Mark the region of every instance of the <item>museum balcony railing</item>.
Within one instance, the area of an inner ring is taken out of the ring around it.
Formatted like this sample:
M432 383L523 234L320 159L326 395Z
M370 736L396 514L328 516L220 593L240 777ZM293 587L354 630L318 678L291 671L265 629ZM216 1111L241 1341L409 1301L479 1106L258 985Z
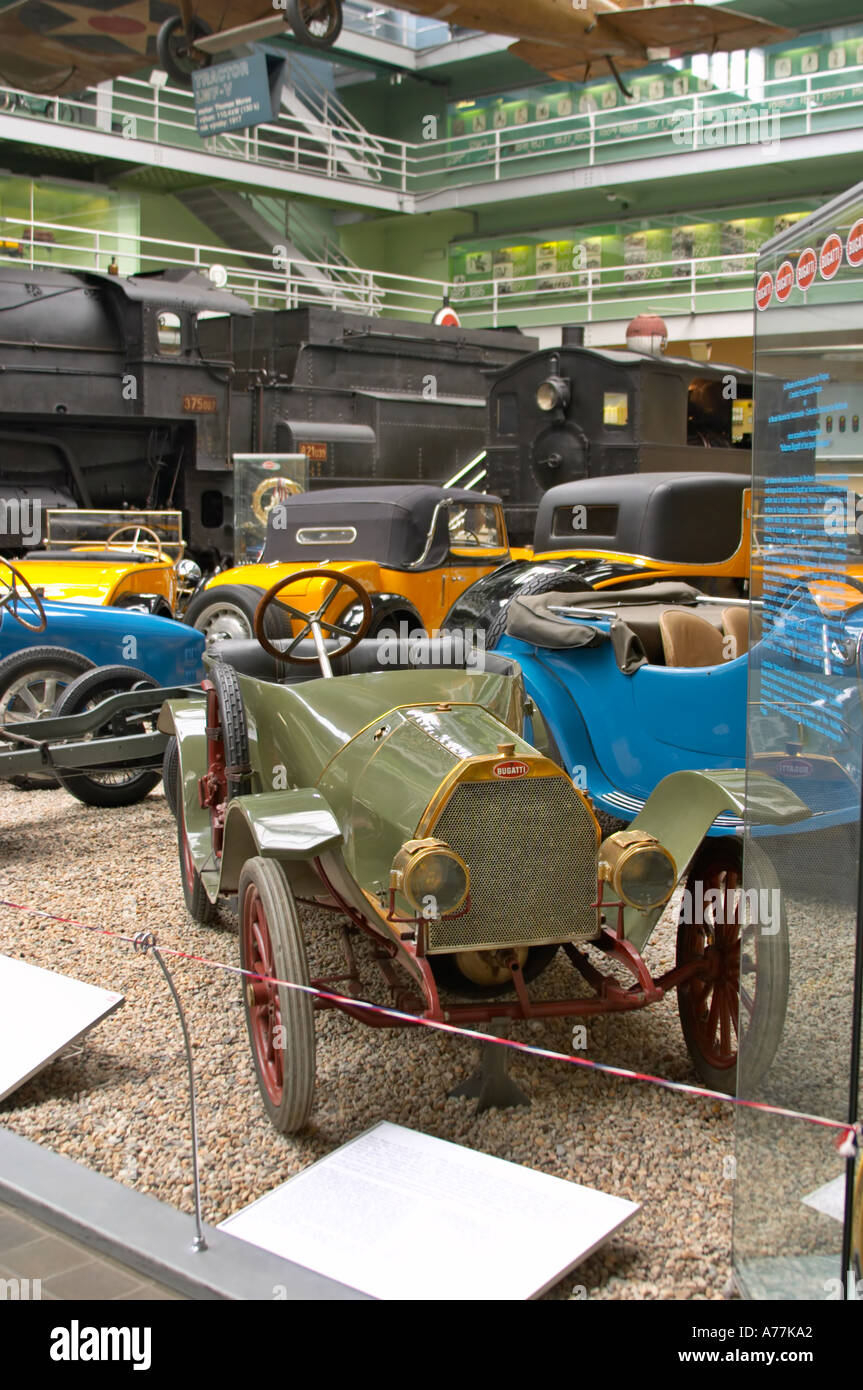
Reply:
M278 121L245 131L203 138L196 134L192 93L124 77L76 98L48 98L0 87L0 120L5 138L45 143L35 124L48 121L56 127L77 127L71 144L57 133L57 147L87 152L89 139L95 154L146 163L145 146L159 145L158 164L171 168L171 149L185 154L176 167L189 168L189 154L200 152L256 172L255 184L287 189L297 175L305 176L304 191L319 180L330 201L358 202L410 212L432 202L435 208L464 204L463 187L470 187L472 203L483 203L485 185L520 184L564 170L627 164L626 179L651 178L650 159L698 154L700 171L708 167L712 151L732 151L742 167L752 162L752 148L759 146L781 156L782 143L793 138L855 130L863 124L863 66L765 82L757 88L757 99L742 93L712 90L610 108L580 111L556 118L455 135L427 125L434 139L403 142L371 133L321 110L309 109L301 116L284 109ZM614 88L606 88L606 101L616 97Z
M563 323L594 324L627 321L640 312L654 312L669 318L752 310L754 253L739 253L677 259L634 265L580 266L568 274L533 275L522 279L489 278L463 284L352 267L350 279L329 279L330 262L287 257L281 247L275 256L219 245L200 245L150 236L9 216L0 220L0 260L35 267L106 271L113 262L121 275L183 266L208 274L214 265L224 268L226 287L260 308L280 309L315 304L374 316L380 314L428 321L446 297L456 308L465 326L480 328L514 324L526 329Z

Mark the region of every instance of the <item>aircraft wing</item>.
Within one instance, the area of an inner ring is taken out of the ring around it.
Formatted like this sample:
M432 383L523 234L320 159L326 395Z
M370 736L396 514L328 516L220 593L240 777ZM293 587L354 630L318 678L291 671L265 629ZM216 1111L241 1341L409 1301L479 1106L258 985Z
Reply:
M145 75L157 64L156 36L163 21L179 11L179 0L12 0L7 4L0 0L0 83L45 95L78 93L109 78L132 74ZM194 11L213 31L280 13L264 0L196 0Z
M610 71L608 55L619 69L641 68L653 59L691 53L746 49L777 43L794 32L738 12L685 1L599 13L593 29L556 44L524 40L512 46L510 52L555 79L581 81Z

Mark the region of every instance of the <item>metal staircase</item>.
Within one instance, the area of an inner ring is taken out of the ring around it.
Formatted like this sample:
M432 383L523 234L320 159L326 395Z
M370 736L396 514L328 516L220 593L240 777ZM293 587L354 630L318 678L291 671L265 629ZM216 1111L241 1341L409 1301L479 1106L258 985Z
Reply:
M292 52L286 55L280 51L279 56L286 60L286 77L281 96L281 109L304 126L311 140L320 144L322 150L353 179L380 182L384 145L365 128L331 90L320 81L311 68Z
M180 201L215 233L225 245L257 257L264 256L286 261L298 283L297 297L300 302L327 303L330 307L373 314L380 313L383 295L372 274L356 265L322 229L318 227L299 203L286 203L277 197L244 193L227 185L210 185L190 188L177 194Z

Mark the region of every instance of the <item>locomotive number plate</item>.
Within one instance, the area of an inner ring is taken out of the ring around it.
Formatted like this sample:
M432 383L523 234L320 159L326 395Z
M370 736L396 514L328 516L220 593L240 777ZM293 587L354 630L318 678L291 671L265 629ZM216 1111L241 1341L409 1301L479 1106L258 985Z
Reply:
M189 394L183 396L183 412L188 413L198 413L202 414L217 413L218 409L218 400L216 396Z
M303 454L312 461L319 462L327 462L327 443L303 442L298 445L299 452Z

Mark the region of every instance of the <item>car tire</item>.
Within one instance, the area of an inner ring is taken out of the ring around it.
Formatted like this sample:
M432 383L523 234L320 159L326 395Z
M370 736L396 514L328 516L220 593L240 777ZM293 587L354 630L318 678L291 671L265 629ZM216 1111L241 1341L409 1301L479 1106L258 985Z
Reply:
M736 1009L740 1026L740 979L744 963L751 960L747 950L754 948L755 980L746 990L751 1006L741 1053L744 1090L749 1094L768 1071L782 1036L790 982L790 954L784 906L775 930L764 932L763 924L745 925L742 934L734 910L726 910L727 896L722 897L722 924L716 921L711 932L695 921L694 905L699 902L698 883L704 896L713 888L724 895L740 885L744 851L740 839L725 837L705 840L691 864L687 878L691 923L684 922L682 907L677 936L677 968L712 951L718 955L718 969L709 980L694 979L678 988L678 1009L684 1038L698 1075L709 1088L734 1095L738 1078L738 1049L732 1015ZM775 874L764 851L750 841L746 847L748 885L775 882Z
M487 650L493 649L505 631L509 609L512 599L519 596L532 596L554 591L567 592L589 592L592 588L586 582L562 569L558 574L545 573L533 576L514 590L506 604L501 606L485 626L485 646Z
M248 1034L260 1093L270 1121L281 1134L293 1134L304 1127L313 1107L316 1069L314 1008L311 994L246 976L243 981L243 996ZM246 862L240 875L238 898L241 968L256 975L308 987L310 978L303 933L293 895L280 863L258 856ZM277 1027L283 1032L274 1036Z
M225 767L234 771L228 773L227 790L227 802L239 795L247 794L251 785L251 774L249 766L249 738L242 693L236 673L232 667L223 662L216 662L210 669L208 678L215 690L218 708L219 729L222 743Z
M179 760L179 747L177 737L172 735L168 740L163 756L162 775L163 790L168 807L173 817L177 819L179 803L179 789L178 782L180 765Z
M257 586L225 584L202 590L191 599L183 616L183 621L204 634L208 645L221 638L247 640L254 637L254 614L265 591ZM290 618L274 604L270 607L265 624L265 635L272 640L290 636L292 632Z
M150 768L130 769L119 767L107 773L97 774L57 772L58 780L69 793L86 805L103 808L127 806L139 802L158 784L161 775L159 770ZM142 670L120 665L96 668L81 675L64 690L54 707L56 716L78 714L113 695L143 686L149 689L158 688L158 682ZM104 779L123 773L128 774L122 782L111 782Z
M94 662L76 652L61 647L33 647L14 653L0 661L0 725L48 716L52 713L59 694L79 675L94 668ZM39 773L16 776L9 779L12 784L24 790L57 788L60 784L54 776Z

